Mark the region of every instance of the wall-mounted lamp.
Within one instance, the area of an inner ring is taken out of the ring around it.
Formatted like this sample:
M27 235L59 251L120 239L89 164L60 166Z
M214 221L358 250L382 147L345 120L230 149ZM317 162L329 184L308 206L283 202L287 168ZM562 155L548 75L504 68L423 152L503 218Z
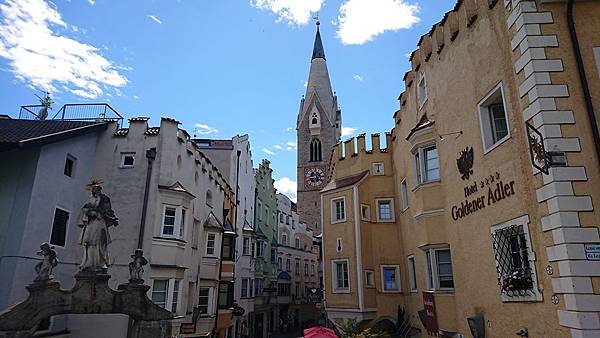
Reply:
M457 135L456 138L460 137L463 133L463 132L461 129L460 131L447 133L441 134L439 134L439 139L443 141L444 140L444 136L455 135Z

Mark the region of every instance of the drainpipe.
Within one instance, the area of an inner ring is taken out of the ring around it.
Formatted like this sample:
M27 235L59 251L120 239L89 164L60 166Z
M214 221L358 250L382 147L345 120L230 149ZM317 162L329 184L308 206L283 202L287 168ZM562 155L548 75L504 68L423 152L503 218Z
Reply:
M237 222L238 208L241 201L240 202L239 195L239 171L240 159L241 151L239 150L237 151L236 170L236 183L235 200L234 221L234 227L236 235L237 233Z
M567 20L571 41L575 56L577 67L582 88L588 116L590 123L598 161L600 161L600 136L596 119L588 82L586 75L579 44L577 33L573 16L573 12L574 0L568 0L567 7Z
M146 175L145 188L144 193L142 210L138 240L137 249L143 249L143 240L144 236L146 219L147 211L147 207L149 195L149 191L151 179L151 175L153 166L153 162L156 158L156 148L152 147L146 151L146 157L148 160L148 166Z

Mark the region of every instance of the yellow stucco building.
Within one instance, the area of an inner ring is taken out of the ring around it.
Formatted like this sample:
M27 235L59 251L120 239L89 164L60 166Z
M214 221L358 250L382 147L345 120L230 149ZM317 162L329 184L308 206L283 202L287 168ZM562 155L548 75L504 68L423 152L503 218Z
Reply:
M596 121L600 119L600 1L489 1L462 0L422 37L411 57L412 69L404 75L405 90L399 97L400 108L394 115L395 128L382 139L373 134L371 150L366 147L364 134L335 146L329 164L330 183L322 190L323 258L326 313L336 324L348 319L388 328L413 326L423 336L472 337L600 337L600 212L594 206L600 202L600 140ZM398 306L406 311L398 323Z

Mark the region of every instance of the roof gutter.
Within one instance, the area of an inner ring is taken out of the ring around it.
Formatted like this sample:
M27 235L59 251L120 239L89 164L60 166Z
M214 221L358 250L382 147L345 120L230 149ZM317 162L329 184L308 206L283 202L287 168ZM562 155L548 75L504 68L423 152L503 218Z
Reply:
M578 71L581 84L588 117L592 131L592 134L596 150L597 160L600 161L600 136L596 119L593 105L588 82L585 72L585 70L583 62L573 15L574 0L568 0L567 5L567 21L573 49L575 56Z

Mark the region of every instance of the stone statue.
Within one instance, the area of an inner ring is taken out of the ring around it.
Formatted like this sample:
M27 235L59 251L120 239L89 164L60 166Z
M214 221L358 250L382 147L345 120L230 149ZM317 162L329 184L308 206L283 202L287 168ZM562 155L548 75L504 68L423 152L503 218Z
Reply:
M112 226L118 226L118 219L112 209L109 197L102 193L102 181L94 180L86 186L92 191L88 202L82 207L78 224L82 229L80 237L80 243L84 248L84 252L82 262L80 266L81 270L93 272L105 272L109 264L109 259L107 247L111 240L108 229Z
M147 259L143 255L143 250L139 249L136 249L135 252L131 257L133 261L129 263L130 281L131 283L135 283L142 284L143 282L143 273L144 271L143 266L148 264Z
M52 272L54 267L58 266L58 261L56 253L53 246L51 246L47 243L43 243L40 247L40 251L36 254L42 257L42 261L35 265L35 269L37 276L34 281L38 282L52 280L53 278Z

